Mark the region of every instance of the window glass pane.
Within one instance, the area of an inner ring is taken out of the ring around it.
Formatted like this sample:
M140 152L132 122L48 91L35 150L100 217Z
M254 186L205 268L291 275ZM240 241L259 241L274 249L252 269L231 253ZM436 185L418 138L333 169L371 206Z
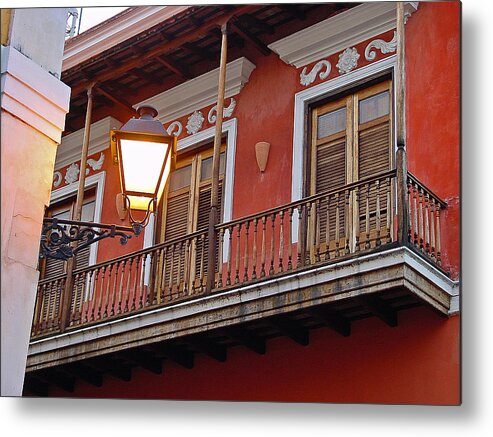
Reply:
M207 180L212 178L212 170L213 157L208 158L201 161L201 175L200 180L202 181ZM220 156L220 174L224 174L225 168L225 153L221 153Z
M346 108L341 108L318 117L317 130L317 140L339 132L345 131L346 127Z
M359 123L362 124L367 122L389 114L389 104L390 106L389 92L385 90L385 92L369 97L360 101L359 106Z
M65 210L53 214L52 217L55 218L65 220L70 220L71 218L70 210Z
M188 186L190 186L191 180L191 175L192 169L191 165L190 165L177 169L171 173L170 182L170 186L169 191L172 192Z
M81 213L81 220L83 221L87 221L91 222L94 220L95 202L94 200L83 205Z

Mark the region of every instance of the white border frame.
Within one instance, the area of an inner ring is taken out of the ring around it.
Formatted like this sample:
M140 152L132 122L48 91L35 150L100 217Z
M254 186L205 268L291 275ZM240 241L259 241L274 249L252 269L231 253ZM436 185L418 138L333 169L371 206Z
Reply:
M394 77L397 64L397 58L395 54L386 58L337 77L302 91L295 94L293 133L292 179L291 200L293 202L302 199L303 195L303 188L305 161L304 151L306 144L305 119L309 104L323 97L338 93L348 88L351 88L378 75L389 71ZM292 229L292 243L298 242L298 221L293 218ZM394 135L394 150L396 150L396 140ZM393 122L395 126L395 110ZM394 94L394 108L395 106L395 91ZM393 88L396 84L393 82Z
M93 221L97 223L100 222L103 203L104 186L105 182L106 173L104 170L93 175L86 177L85 182L84 189L95 187L96 191L95 196L95 204L94 217ZM73 183L52 191L50 199L50 205L63 200L77 193L78 187L78 181ZM89 261L89 265L92 265L96 263L98 246L99 242L97 242L90 246Z

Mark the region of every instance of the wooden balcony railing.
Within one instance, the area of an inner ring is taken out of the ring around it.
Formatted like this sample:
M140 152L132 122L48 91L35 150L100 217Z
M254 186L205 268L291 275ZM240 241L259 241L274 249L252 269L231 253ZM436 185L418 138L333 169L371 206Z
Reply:
M64 275L39 282L31 337L37 338L63 331L102 322L186 299L196 298L207 293L239 286L332 262L400 244L399 235L406 235L403 242L424 255L433 263L440 265L440 211L447 205L410 174L404 176L407 183L406 204L401 206L399 201L398 172L393 170L345 186L217 226L215 271L212 290L206 290L207 279L208 233L207 229L108 261L74 271L72 299L67 319L68 326L60 326L62 297L66 279ZM408 224L407 234L398 232L399 214L408 216L403 222Z

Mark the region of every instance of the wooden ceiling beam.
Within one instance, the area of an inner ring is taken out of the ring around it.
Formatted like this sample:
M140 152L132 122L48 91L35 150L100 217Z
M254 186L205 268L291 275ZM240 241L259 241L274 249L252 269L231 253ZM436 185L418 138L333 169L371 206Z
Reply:
M243 345L254 352L261 355L265 354L266 350L266 343L264 338L261 338L248 331L248 330L237 327L229 327L225 332L227 336Z
M185 346L178 346L162 343L158 343L160 344L150 345L145 348L148 350L158 354L164 358L171 360L183 367L191 370L194 366L194 354L188 350Z
M168 58L162 55L156 57L155 60L165 67L181 77L188 80L192 78L191 74L187 68L181 65L178 65L178 63L172 61Z
M227 348L223 346L217 344L208 339L204 336L195 336L186 339L187 343L191 345L195 349L207 355L217 361L221 362L225 362L227 359Z
M377 298L373 296L366 296L362 295L357 297L356 300L372 313L379 318L390 327L395 327L398 325L397 312Z
M93 78L94 81L102 83L123 74L127 73L131 70L140 66L144 65L149 61L157 56L162 55L172 50L182 46L186 43L199 37L205 34L212 28L220 26L224 23L229 21L232 17L241 15L245 13L249 13L257 9L260 5L251 4L253 5L244 5L236 7L232 10L220 17L216 17L212 19L205 21L203 25L188 32L152 49L147 51L140 57L124 63L119 67L105 72L98 75ZM84 85L78 85L72 88L72 95L75 96L86 89Z
M83 364L84 363L73 363L68 366L64 369L73 376L81 379L93 386L97 387L101 387L103 383L103 373Z
M129 118L135 115L135 110L130 103L120 97L115 97L114 93L109 92L106 88L99 84L94 87L96 93L98 93L102 95L120 107L121 109L129 114Z
M241 22L250 27L253 27L259 30L260 32L265 33L272 35L275 31L273 27L260 20L254 16L250 14L244 14L241 19Z
M246 30L238 20L232 20L230 24L233 31L253 45L257 50L265 56L271 55L271 50L257 37L252 34Z
M283 334L288 337L299 345L306 346L309 344L309 333L308 329L304 328L294 321L285 317L280 316L276 316L268 319L268 322Z
M341 335L346 337L351 335L351 324L349 320L336 312L332 310L328 309L324 309L315 307L307 310L307 313L313 317L323 322L327 326L335 331Z
M143 350L129 350L121 352L117 355L125 360L130 361L150 372L156 374L162 374L163 368L161 359L157 358L151 354Z

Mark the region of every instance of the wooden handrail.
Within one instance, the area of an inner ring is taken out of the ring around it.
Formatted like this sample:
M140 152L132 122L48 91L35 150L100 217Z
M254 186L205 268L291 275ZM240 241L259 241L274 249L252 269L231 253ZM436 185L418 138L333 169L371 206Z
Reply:
M422 189L431 196L440 204L441 208L447 208L447 202L442 199L430 189L423 183L414 175L410 172L408 170L408 178L410 181L415 183L418 187Z

